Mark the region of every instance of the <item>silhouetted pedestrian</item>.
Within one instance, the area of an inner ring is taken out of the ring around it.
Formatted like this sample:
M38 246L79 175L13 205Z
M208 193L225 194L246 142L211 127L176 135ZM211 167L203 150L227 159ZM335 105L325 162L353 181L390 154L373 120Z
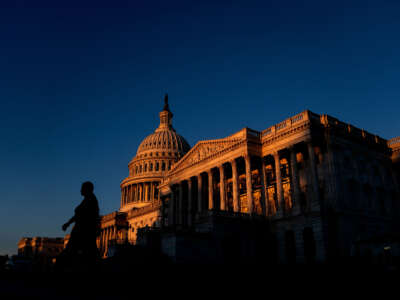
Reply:
M93 192L94 188L93 184L90 182L84 182L81 189L81 193L84 198L80 205L76 207L74 216L66 223L62 227L64 232L73 222L75 224L71 232L69 241L65 249L57 260L59 266L55 269L62 270L91 270L95 265L99 257L96 241L97 235L99 234L100 226L99 208L97 199Z

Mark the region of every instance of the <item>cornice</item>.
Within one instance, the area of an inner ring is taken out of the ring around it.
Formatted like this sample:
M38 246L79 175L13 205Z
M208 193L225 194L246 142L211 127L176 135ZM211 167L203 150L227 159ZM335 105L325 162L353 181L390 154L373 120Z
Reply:
M126 178L121 182L120 186L122 187L128 184L143 183L157 181L161 181L165 176L165 174L157 174L157 176L149 176L133 177L135 178L131 177Z
M311 127L311 122L307 120L307 121L304 122L295 127L293 127L280 133L276 134L273 136L269 138L264 138L262 141L262 146L269 145L287 137L301 131L312 128Z

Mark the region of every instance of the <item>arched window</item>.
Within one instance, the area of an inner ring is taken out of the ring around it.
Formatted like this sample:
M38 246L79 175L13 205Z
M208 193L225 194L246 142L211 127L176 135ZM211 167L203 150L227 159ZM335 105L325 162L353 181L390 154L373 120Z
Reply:
M286 158L282 158L281 160L280 158L281 171L281 175L282 179L290 178L289 177L289 164L287 159Z
M142 165L140 165L140 173L142 173Z
M297 166L298 170L303 169L305 164L304 154L302 152L298 152L297 154L296 152L296 158Z
M156 164L155 171L159 171L159 162L156 162Z
M147 172L147 164L145 164L144 168L144 172Z
M162 171L165 171L165 166L166 168L165 162L162 162Z
M268 164L265 169L266 174L267 186L270 186L274 184L275 182L275 176L274 167L270 164Z
M150 163L149 171L152 172L153 170L153 163Z
M168 170L172 169L171 168L171 161L169 161L168 164Z
M315 147L314 148L315 156L315 160L316 164L321 164L323 161L323 155L321 147L317 146Z

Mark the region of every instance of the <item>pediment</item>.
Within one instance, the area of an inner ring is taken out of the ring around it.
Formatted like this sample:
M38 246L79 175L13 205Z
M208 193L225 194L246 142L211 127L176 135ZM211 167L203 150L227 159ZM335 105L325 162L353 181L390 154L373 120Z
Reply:
M231 148L241 143L244 140L240 138L228 138L224 139L203 141L198 142L184 157L173 166L172 172L173 172L179 169L182 169L208 159L209 158L222 153Z

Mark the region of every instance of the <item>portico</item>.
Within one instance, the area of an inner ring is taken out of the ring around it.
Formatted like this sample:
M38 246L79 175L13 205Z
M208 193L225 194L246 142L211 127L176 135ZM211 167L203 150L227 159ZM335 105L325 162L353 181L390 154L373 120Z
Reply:
M222 211L263 216L269 218L279 218L292 213L311 209L310 202L318 199L318 181L315 163L315 153L309 128L303 124L309 122L311 112L306 111L301 114L264 131L260 132L245 128L231 136L223 139L198 142L179 162L174 165L159 187L161 192L161 196L168 207L169 216L165 221L165 225L186 227L194 224L205 211ZM305 157L311 176L304 185L308 187L307 194L302 198L299 178L298 165L304 163ZM281 138L277 143L277 133L287 127L294 129L298 126L303 129L293 136ZM269 142L272 137L274 143Z

